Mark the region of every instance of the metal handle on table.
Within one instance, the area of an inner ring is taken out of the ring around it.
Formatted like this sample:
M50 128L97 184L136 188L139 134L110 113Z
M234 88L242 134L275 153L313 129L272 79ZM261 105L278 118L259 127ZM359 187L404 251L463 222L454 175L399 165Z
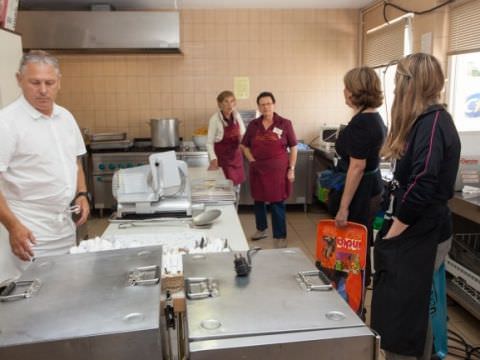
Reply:
M16 300L28 298L38 291L41 286L41 282L37 279L33 280L15 281L10 283L4 288L0 294L0 302ZM26 287L25 290L17 294L12 294L15 289L20 287Z
M128 282L130 286L145 285L155 285L159 283L161 274L160 271L160 267L157 265L150 265L152 266L138 267L133 270L129 271L128 276Z
M328 278L322 271L318 270L312 270L310 271L302 271L298 272L299 278L306 287L307 291L328 291L333 289L333 287L330 282ZM325 283L321 285L315 285L310 282L307 278L308 277L318 277Z
M215 297L219 296L218 284L216 280L211 278L201 277L193 277L185 279L185 285L187 298L193 300L202 299L210 297Z

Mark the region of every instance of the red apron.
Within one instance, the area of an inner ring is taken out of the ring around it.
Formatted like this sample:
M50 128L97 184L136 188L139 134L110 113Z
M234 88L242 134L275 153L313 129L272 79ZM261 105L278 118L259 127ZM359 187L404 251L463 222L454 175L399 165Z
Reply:
M251 151L255 161L250 163L250 172L249 170L250 179L251 195L254 200L268 202L277 202L286 200L290 194L292 186L291 182L287 180L288 164L289 158L284 144L277 134L272 131L274 124L268 130L264 131L260 130L255 135L251 144Z
M222 169L226 178L231 180L236 185L241 184L245 179L243 164L243 157L239 146L241 137L239 124L231 120L225 128L224 126L224 134L222 140L214 144L214 148L217 158L218 164Z

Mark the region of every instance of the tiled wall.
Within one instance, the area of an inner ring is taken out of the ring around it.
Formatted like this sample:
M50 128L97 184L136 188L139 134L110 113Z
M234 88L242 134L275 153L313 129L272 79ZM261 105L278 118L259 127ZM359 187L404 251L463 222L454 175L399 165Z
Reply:
M180 135L189 140L194 128L206 125L210 116L216 109L216 96L222 89L233 89L234 76L245 76L250 78L250 99L238 101L238 109L255 109L255 97L260 91L269 90L277 96L277 112L292 120L299 139L310 141L317 135L322 123L334 124L348 121L351 113L344 104L342 78L345 72L356 65L358 50L357 30L359 11L355 10L186 10L181 13L182 55L59 55L63 76L58 102L72 111L82 128L87 128L92 132L127 131L130 137L149 136L149 118L175 117L181 120Z

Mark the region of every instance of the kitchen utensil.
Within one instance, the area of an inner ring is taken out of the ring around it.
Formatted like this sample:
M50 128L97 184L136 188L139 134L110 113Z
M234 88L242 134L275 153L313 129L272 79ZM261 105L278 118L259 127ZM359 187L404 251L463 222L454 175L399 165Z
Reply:
M192 218L192 223L197 226L202 226L210 224L217 219L221 215L221 211L217 209L211 209L200 213Z
M199 227L205 227L209 226L221 215L221 211L217 209L211 209L200 213L192 218L163 218L143 220L123 221L119 222L119 229L124 229L132 227L155 226L161 223L171 223L173 222L190 223L194 226Z
M179 123L178 119L174 118L165 118L161 119L151 119L150 122L151 133L152 143L153 147L160 148L173 148L179 146Z

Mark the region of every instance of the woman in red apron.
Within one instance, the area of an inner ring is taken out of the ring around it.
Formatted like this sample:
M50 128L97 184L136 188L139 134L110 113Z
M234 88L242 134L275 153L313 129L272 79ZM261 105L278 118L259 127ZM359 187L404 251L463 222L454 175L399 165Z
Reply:
M245 179L243 164L243 158L240 146L241 137L245 132L245 127L239 113L234 110L236 102L234 94L230 91L223 91L217 97L218 108L221 109L210 118L208 131L207 148L210 160L210 164L208 170L216 170L221 166L226 178L231 180L236 185L240 185ZM237 186L237 194L239 188Z
M291 121L283 118L274 112L275 97L269 92L262 92L257 98L258 109L262 115L250 123L242 142L244 154L249 162L249 168L251 195L254 200L254 207L257 232L250 239L259 240L266 237L267 222L266 213L266 203L270 203L272 214L272 221L274 245L278 247L286 247L286 229L285 206L284 201L289 197L294 179L294 170L297 157L297 143ZM289 147L290 152L286 152Z

